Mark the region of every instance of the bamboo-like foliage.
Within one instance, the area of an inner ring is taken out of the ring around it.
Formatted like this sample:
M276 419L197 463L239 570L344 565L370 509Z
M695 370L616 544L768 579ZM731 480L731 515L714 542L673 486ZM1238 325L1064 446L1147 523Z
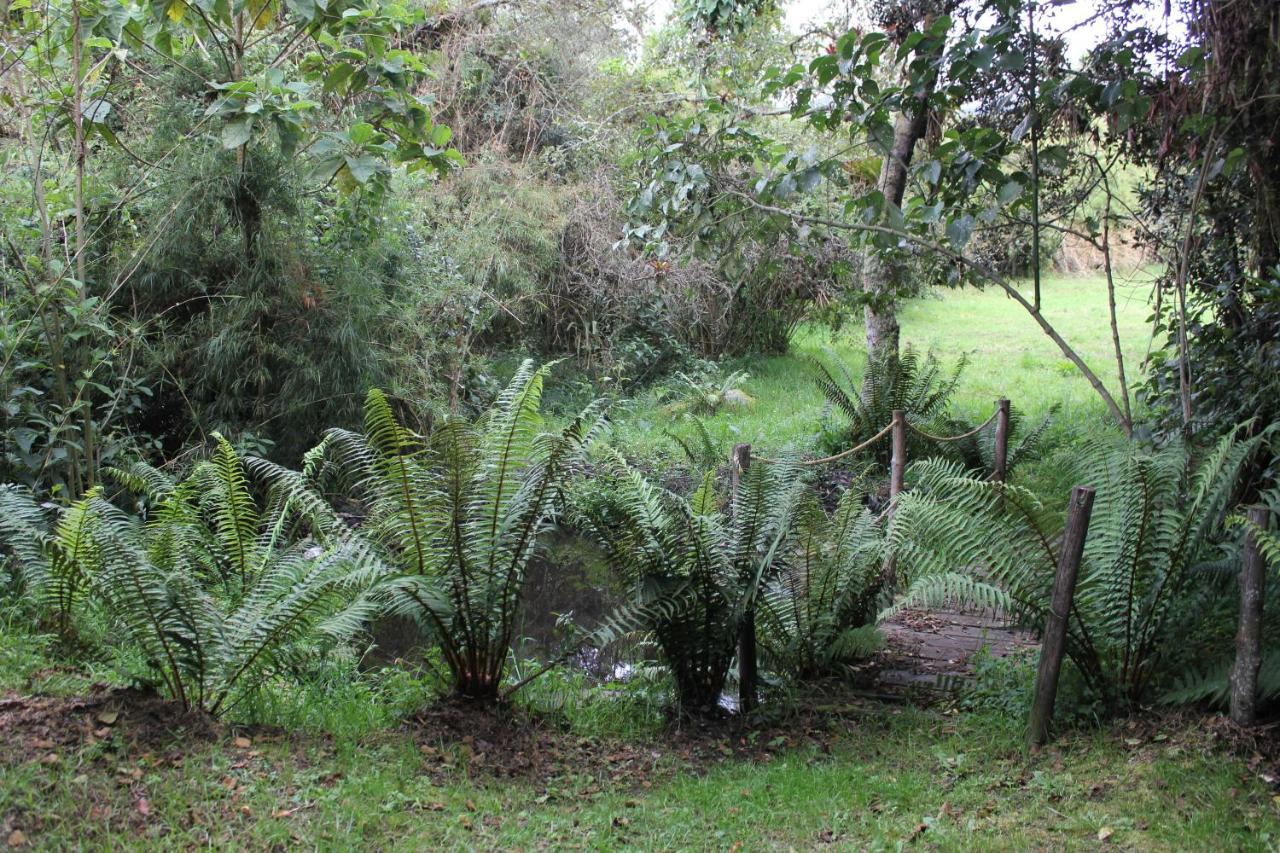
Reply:
M546 432L540 410L542 387L550 366L536 368L526 360L489 410L478 420L450 419L428 436L417 435L400 424L384 394L374 389L366 396L364 433L333 429L326 436L319 452L353 485L369 509L359 534L370 542L386 569L376 591L389 612L412 616L432 632L460 695L490 701L497 699L506 670L526 567L542 532L554 519L564 480L603 425L602 407L594 403L560 432Z
M64 633L74 633L81 619L105 619L120 643L139 651L147 667L142 676L185 707L219 715L228 710L321 641L337 641L353 635L373 611L373 602L359 594L371 576L372 558L355 540L330 534L336 528L322 504L310 504L275 493L262 508L251 497L242 461L226 440L217 435L213 454L180 483L143 464L115 474L120 481L144 492L153 509L145 522L129 516L94 490L62 512L50 533L42 510L26 492L0 486L0 536L16 557L27 590Z
M923 357L908 345L901 354L891 353L868 363L861 384L856 382L848 365L835 361L833 369L819 362L817 382L829 405L847 420L847 427L840 435L837 450L856 445L874 436L889 424L895 409L903 409L909 422L933 432L940 431L951 399L967 360L963 356L950 374L944 373L936 358L930 353ZM908 436L910 456L915 456L928 449L924 439L914 433ZM869 451L884 464L889 462L890 446L886 439Z
M1080 480L1098 490L1068 626L1067 652L1089 688L1115 709L1149 700L1153 688L1169 677L1177 652L1203 612L1203 598L1213 594L1218 553L1214 547L1233 499L1242 470L1263 439L1227 437L1194 468L1180 445L1153 452L1126 445L1117 449L1096 445L1081 452ZM898 606L960 599L1005 610L1012 619L1032 629L1043 626L1056 564L1061 521L1024 488L982 480L954 463L931 460L911 466L912 489L903 496L893 517L889 546L912 584Z
M616 455L604 461L593 479L572 489L570 502L576 521L602 543L611 566L632 587L632 608L645 615L644 626L653 636L662 658L673 674L680 708L686 714L708 713L715 709L734 659L736 639L745 614L757 606L787 553L806 491L799 468L791 464L757 465L745 472L736 495L728 503L717 493L714 473L704 474L700 488L688 499L654 485Z
M860 489L846 490L834 513L828 514L812 496L806 499L796 519L796 531L786 560L781 560L762 597L757 626L768 667L797 681L843 674L854 660L871 654L881 642L875 625L877 606L884 584L884 525L862 503Z

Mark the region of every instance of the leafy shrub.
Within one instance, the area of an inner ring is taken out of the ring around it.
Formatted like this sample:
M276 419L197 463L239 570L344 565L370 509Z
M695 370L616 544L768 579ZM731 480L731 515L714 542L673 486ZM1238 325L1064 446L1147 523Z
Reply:
M984 646L972 659L974 674L973 682L963 690L960 701L961 708L971 711L987 711L1012 720L1024 720L1031 707L1037 666L1037 655L1030 651L1018 651L1006 657L996 657Z
M1228 705L1230 693L1229 679L1235 660L1235 632L1239 610L1235 575L1220 578L1223 594L1205 613L1206 624L1194 639L1203 650L1161 697L1162 701L1175 704L1198 703L1224 708ZM1231 544L1233 549L1243 547L1243 534L1253 534L1271 576L1264 585L1263 613L1272 615L1280 610L1280 584L1274 581L1280 571L1280 537L1273 531L1259 526L1239 515L1228 518L1228 525L1240 534ZM1264 618L1262 626L1262 662L1258 677L1258 697L1265 702L1280 702L1280 619ZM1263 495L1263 503L1275 507L1280 496L1275 488Z
M1182 671L1195 652L1187 643L1220 588L1213 575L1234 570L1235 561L1222 561L1215 546L1242 472L1261 442L1259 438L1238 440L1228 436L1194 467L1181 445L1150 453L1127 444L1117 449L1094 445L1082 457L1078 480L1096 487L1097 495L1068 626L1067 652L1089 691L1113 711L1150 700L1154 689ZM938 603L955 597L1005 609L1019 623L1036 629L1044 624L1056 565L1061 520L1026 489L979 479L954 463L932 460L911 466L914 487L906 493L893 518L889 545L912 584L899 606L914 602Z
M667 399L665 410L672 414L689 414L701 416L714 415L723 409L748 407L754 403L754 399L740 388L750 376L746 371L735 371L723 374L716 368L700 377L677 371L674 383L664 390L663 396Z
M793 549L779 562L775 575L764 591L758 626L762 649L770 667L796 681L841 674L853 660L866 656L879 647L881 638L875 627L877 603L884 585L884 530L871 512L862 505L860 490L848 489L833 514L826 513L814 498L807 500L798 516Z
M798 468L788 465L756 465L744 473L738 493L728 505L722 505L713 474L704 474L701 487L689 500L655 486L615 456L606 462L596 478L573 489L570 500L578 523L603 544L609 563L632 588L634 600L642 609L645 628L653 634L661 657L674 675L678 704L685 714L714 712L734 658L736 644L744 618L756 607L784 557L805 492Z
M375 591L390 613L412 617L433 634L459 695L494 702L499 696L515 631L525 570L538 542L538 535L555 515L563 483L603 424L600 406L593 404L560 432L546 432L540 412L542 388L550 366L536 368L526 360L489 410L473 422L459 416L447 420L425 437L400 425L385 394L374 389L366 396L364 433L338 429L328 432L318 453L347 482L354 485L368 512L358 535L371 543L385 569Z
M371 562L357 541L329 536L323 506L275 493L260 507L251 496L242 461L221 436L210 459L198 464L188 478L176 483L155 469L140 465L120 477L146 494L152 508L146 522L125 515L96 489L62 512L51 529L44 510L23 489L0 486L0 539L13 551L26 590L63 635L85 637L78 629L98 619L106 622L105 640L120 652L120 660L140 659L142 670L128 674L158 688L184 707L218 715L226 712L325 641L335 642L353 635L372 611L371 601L355 593L368 579Z
M834 374L826 365L818 364L818 384L830 406L847 420L845 424L828 434L825 442L834 453L865 442L891 423L893 410L904 409L908 422L930 432L946 432L957 423L946 419L947 409L967 360L963 356L950 374L944 374L936 358L930 353L922 357L908 345L899 356L891 353L869 362L860 387L854 380L848 365L837 363ZM908 431L908 457L915 458L936 451L934 444L913 431ZM867 452L884 465L889 465L892 444L886 438L869 448Z

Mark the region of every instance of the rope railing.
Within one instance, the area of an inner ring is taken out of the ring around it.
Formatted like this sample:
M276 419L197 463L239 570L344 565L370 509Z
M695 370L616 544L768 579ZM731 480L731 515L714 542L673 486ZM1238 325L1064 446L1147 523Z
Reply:
M991 480L1003 483L1007 474L1010 404L1009 399L998 399L995 412L983 423L964 433L952 436L936 436L908 422L904 409L894 409L891 423L870 438L858 445L836 454L818 459L802 460L794 464L805 466L815 466L829 463L866 449L888 435L892 437L892 444L889 474L889 500L877 519L891 518L905 487L905 474L907 450L907 434L910 429L927 440L946 443L971 438L994 423L995 427ZM731 475L736 488L739 475L747 468L752 458L751 447L748 443L734 446L731 458ZM886 581L892 586L896 577L896 559L890 555L883 570ZM760 462L776 464L782 460L757 456Z
M943 437L934 435L909 422L908 427L922 437L928 440L945 443L963 440L974 436L990 425L995 422L1000 413L1000 409L998 407L984 423L964 433L952 436Z
M997 402L996 410L981 424L966 432L952 436L938 436L928 432L906 420L905 416L900 417L904 426L927 440L944 443L960 441L974 436L994 423L997 425L997 469L1003 468L1003 458L1001 439L1007 436L1008 401L1003 399ZM792 463L802 466L816 466L831 463L866 449L893 432L897 417L872 437L858 445L835 454L817 459L799 460ZM780 464L783 460L753 454L752 459L769 464ZM895 416L901 411L897 409Z
M801 460L795 464L805 466L813 466L830 463L865 449L869 447L890 433L893 427L892 423L871 438L854 447L830 456L811 460ZM753 456L754 460L772 464L779 464L782 460L760 456Z

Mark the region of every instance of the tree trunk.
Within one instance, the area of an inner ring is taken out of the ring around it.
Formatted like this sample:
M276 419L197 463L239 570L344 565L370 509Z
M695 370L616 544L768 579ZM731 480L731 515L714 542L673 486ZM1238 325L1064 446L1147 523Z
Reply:
M866 260L864 268L864 291L869 299L864 309L866 344L869 361L898 356L900 329L896 314L896 298L905 283L905 265L873 252ZM910 163L917 142L923 137L927 126L929 98L934 90L935 78L931 75L922 93L905 104L906 109L899 114L895 123L893 143L882 164L878 185L887 205L902 206Z
M1258 546L1256 535L1251 529L1247 537L1239 579L1240 607L1236 645L1236 659L1229 678L1230 692L1230 717L1239 726L1253 726L1256 721L1257 687L1262 657L1262 616L1266 565ZM1265 529L1268 519L1268 510L1264 507L1249 508L1247 517L1255 527Z

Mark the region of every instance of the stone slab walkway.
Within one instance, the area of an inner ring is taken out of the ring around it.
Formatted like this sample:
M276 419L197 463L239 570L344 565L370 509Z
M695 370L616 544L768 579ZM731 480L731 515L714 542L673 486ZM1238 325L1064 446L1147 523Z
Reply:
M1004 657L1021 650L1038 648L1038 639L1027 632L1010 628L1000 615L987 611L949 610L905 610L880 627L887 641L877 658L876 686L886 692L950 693L973 676L972 659L985 646L993 656Z

